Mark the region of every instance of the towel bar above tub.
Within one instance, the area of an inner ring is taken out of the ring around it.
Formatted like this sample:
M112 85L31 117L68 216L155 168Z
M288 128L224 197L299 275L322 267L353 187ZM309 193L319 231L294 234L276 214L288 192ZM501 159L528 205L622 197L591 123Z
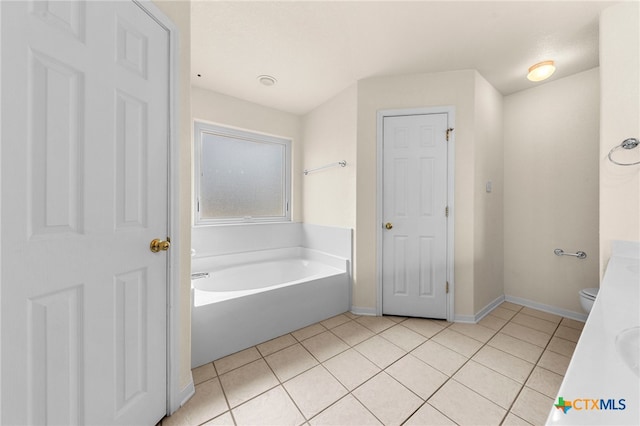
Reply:
M304 175L308 175L310 173L321 170L331 167L339 166L344 167L347 165L347 162L344 160L318 167L313 169L306 169L303 171Z
M196 272L198 273L193 273L191 274L191 278L192 280L204 278L208 278L210 274L208 273L210 272Z

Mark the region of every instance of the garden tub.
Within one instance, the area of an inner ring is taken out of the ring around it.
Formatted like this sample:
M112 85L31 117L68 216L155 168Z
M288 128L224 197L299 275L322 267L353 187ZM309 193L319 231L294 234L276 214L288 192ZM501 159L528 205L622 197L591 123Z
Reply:
M318 251L300 247L287 248L192 259L192 368L196 367L346 311L350 305L349 260Z

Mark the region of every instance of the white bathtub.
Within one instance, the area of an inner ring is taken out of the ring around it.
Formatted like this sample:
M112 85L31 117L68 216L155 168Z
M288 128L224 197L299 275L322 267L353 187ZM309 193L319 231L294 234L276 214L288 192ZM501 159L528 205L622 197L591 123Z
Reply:
M209 277L192 280L192 368L252 346L346 311L350 305L349 266L347 260L324 253L300 247L200 258L192 260L192 273L209 273Z

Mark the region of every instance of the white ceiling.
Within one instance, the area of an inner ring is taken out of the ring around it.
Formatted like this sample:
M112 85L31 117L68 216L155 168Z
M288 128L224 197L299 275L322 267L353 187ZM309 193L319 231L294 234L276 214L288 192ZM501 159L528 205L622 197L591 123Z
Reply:
M549 59L556 60L557 71L549 81L598 66L598 17L601 10L615 3L608 1L276 1L237 1L193 0L192 5L192 85L204 88L295 114L305 114L357 81L368 77L471 69L475 69L505 96L534 86L526 78L527 68L537 62ZM273 75L278 81L274 87L264 87L256 78L263 74Z

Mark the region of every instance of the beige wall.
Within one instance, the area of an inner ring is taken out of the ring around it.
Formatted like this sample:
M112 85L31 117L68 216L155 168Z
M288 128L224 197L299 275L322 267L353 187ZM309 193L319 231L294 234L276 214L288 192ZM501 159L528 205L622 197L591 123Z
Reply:
M600 274L604 274L604 269L610 256L612 240L627 240L640 241L640 165L626 167L615 165L607 159L608 152L627 138L640 138L640 3L630 2L606 8L601 15L600 24L600 59L601 81L600 138L600 263ZM640 161L640 147L630 152L616 152L614 158L618 161L631 162Z
M475 75L475 122L474 126L475 166L475 181L473 185L474 203L474 314L478 314L486 307L504 294L503 271L503 197L504 193L503 174L503 96L479 74ZM486 185L491 182L491 192L487 192Z
M259 105L215 92L199 88L193 87L191 92L192 96L191 103L193 120L202 120L233 127L293 139L292 148L293 166L292 173L293 203L293 221L302 221L302 153L301 120L299 116Z
M353 85L303 117L303 132L304 148L302 158L302 169L309 169L344 160L348 163L345 168L334 168L316 172L302 177L303 222L308 223L356 229L356 151L357 125L357 86Z
M179 98L177 104L179 127L176 132L180 146L179 160L180 222L179 260L181 272L179 310L180 331L179 342L180 351L179 368L180 372L179 385L181 390L190 385L191 381L191 298L190 294L191 288L190 276L191 262L189 251L191 243L191 132L190 75L191 54L190 56L191 8L189 0L179 1L160 1L156 0L155 3L162 12L170 18L177 27L179 32L178 39L178 74L177 89Z
M505 97L504 102L504 290L505 294L579 313L583 312L579 303L578 292L581 288L598 287L598 168L599 114L599 73L597 68ZM582 260L572 257L554 255L554 248L561 248L568 252L585 251L589 258Z
M455 161L456 165L455 176L455 314L460 315L474 315L473 285L474 251L473 237L474 217L473 210L474 172L474 105L475 71L456 71L452 72L372 78L358 81L358 104L357 179L356 243L355 278L353 292L353 305L359 308L374 309L376 305L376 262L377 258L376 235L378 225L376 221L377 197L376 177L377 159L377 111L383 109L414 108L436 106L455 106Z

